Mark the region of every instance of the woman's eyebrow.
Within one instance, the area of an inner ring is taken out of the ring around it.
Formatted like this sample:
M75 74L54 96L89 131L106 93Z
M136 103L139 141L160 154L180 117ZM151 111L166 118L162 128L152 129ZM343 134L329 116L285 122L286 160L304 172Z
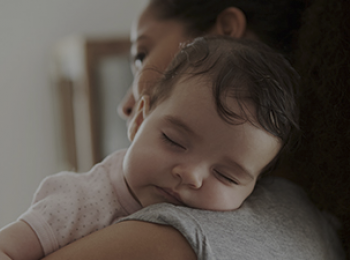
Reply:
M141 41L149 40L151 38L147 35L143 34L144 35L141 35L137 37L131 37L130 42L132 43L130 44L135 44Z
M131 45L130 49L130 53L135 52L136 52L136 47L138 43L139 45L139 42L146 41L150 39L151 38L146 35L141 35L134 39L132 37L130 40Z

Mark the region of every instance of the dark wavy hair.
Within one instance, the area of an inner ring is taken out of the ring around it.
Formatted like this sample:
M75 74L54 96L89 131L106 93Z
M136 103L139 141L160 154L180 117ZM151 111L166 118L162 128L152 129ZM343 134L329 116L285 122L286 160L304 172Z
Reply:
M296 182L302 186L319 209L330 212L336 216L341 222L342 226L340 234L344 247L347 252L347 259L350 259L350 81L349 77L350 67L350 47L349 43L350 33L350 0L313 0L311 5L305 13L303 26L300 31L299 44L295 66L302 76L301 87L301 106L300 125L302 133L302 138L300 147L290 159Z
M206 0L150 0L150 6L155 12L156 17L160 19L174 19L183 22L187 28L187 33L195 37L204 35L213 27L219 14L227 8L232 7L238 8L245 14L247 23L247 28L254 32L264 43L276 50L288 55L293 50L298 29L300 28L302 14L305 8L304 1L300 0Z
M281 154L290 150L296 143L299 130L298 120L299 114L297 103L297 92L299 77L296 72L285 58L264 44L256 41L237 39L223 36L199 37L186 46L177 54L151 94L151 109L171 95L171 91L179 80L185 80L189 78L198 76L203 78L212 84L213 99L220 117L229 124L241 124L248 121L257 127L261 127L268 132L282 140L282 148L277 157L262 171L267 172L274 168ZM245 113L244 101L253 102L255 109L255 117L252 121ZM227 97L234 97L238 102L242 113L231 111Z

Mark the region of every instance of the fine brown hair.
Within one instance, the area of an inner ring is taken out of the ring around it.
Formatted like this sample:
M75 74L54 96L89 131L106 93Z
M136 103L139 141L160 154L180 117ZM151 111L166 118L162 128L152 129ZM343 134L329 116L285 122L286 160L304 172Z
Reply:
M215 102L218 115L229 124L240 124L248 122L263 129L281 140L282 147L277 157L263 170L264 174L275 166L281 154L285 154L297 144L299 128L298 121L299 113L297 102L297 93L299 77L296 72L285 58L264 44L256 41L238 39L222 36L199 37L191 43L183 47L166 70L151 94L151 109L171 95L172 90L176 83L187 78L198 77L204 78L212 86L213 102ZM255 116L254 120L249 119L245 112L244 105L246 101L253 103L255 110ZM233 97L242 109L239 114L231 110L227 97Z

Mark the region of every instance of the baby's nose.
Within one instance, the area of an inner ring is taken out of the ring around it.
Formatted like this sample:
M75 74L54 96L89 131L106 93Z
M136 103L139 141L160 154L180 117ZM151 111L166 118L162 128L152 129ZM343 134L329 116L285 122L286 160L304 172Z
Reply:
M173 175L180 179L182 185L187 185L191 187L192 188L197 189L201 188L206 175L206 171L203 166L197 165L177 165L173 170Z

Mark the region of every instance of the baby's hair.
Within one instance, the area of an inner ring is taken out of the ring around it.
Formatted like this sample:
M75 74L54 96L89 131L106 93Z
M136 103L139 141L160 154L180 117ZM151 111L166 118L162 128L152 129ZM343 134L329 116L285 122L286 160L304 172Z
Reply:
M151 94L151 108L169 97L174 85L181 80L198 76L212 83L213 98L219 115L226 123L237 125L248 121L255 126L260 127L281 140L282 148L274 160L265 168L264 172L272 170L275 166L281 154L289 151L296 146L299 134L297 96L299 77L296 72L285 58L264 44L256 41L237 39L223 36L199 37L193 42L183 47L169 66ZM244 102L248 100L254 104L256 117L252 120L246 115ZM227 102L227 97L232 97L236 99L241 109L240 113L233 112Z

